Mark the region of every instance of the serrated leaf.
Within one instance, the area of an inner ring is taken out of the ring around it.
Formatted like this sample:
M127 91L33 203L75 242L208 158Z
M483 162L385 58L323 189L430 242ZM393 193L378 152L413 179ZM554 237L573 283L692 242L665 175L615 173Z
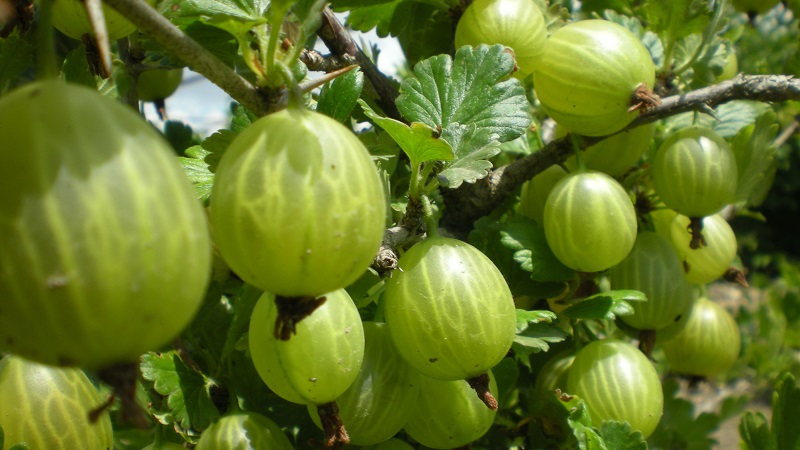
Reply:
M739 172L738 185L735 202L742 202L749 206L757 206L761 204L770 188L778 165L777 158L777 149L773 143L778 131L778 125L775 114L772 110L768 110L757 119L755 125L743 128L731 142L731 147L735 156Z
M797 426L796 418L800 417L800 389L797 385L794 376L790 373L786 372L780 378L773 394L772 401L773 408L772 417L772 433L774 437L777 450L795 450L800 449L800 427Z
M592 426L591 418L586 403L580 399L576 406L570 409L570 413L567 421L578 443L581 450L610 450Z
M142 356L141 371L143 378L154 383L154 389L160 394L167 397L167 404L172 415L182 428L189 429L202 430L219 418L219 412L211 400L209 393L209 389L212 384L205 376L187 367L174 350L163 353L156 353L150 352Z
M34 64L34 47L15 34L4 39L0 39L0 60L4 62L0 66L0 90L4 90L9 87L11 83L17 81L24 71Z
M604 421L599 431L600 436L609 449L620 450L647 450L648 446L646 441L640 431L633 431L628 423L616 421Z
M211 153L198 146L191 147L185 151L186 157L178 157L179 163L183 166L185 174L194 187L197 198L203 202L207 201L210 195L214 179L214 175L209 169L209 164L203 159Z
M258 120L256 116L238 103L232 106L232 114L230 131L237 133L242 131L255 121Z
M743 128L754 123L761 114L768 110L769 106L760 102L737 100L720 105L714 111L716 118L705 114L685 113L673 116L664 120L666 134L673 132L692 125L698 125L712 128L717 134L726 139L732 138Z
M516 331L518 334L526 330L531 324L544 323L550 323L557 318L555 312L543 310L533 311L529 311L521 309L516 309Z
M265 15L270 2L266 0L167 0L160 5L160 9L166 12L166 16L171 19L201 18L205 21L216 24L232 23L251 24L266 23Z
M420 122L413 122L410 126L393 119L380 116L362 100L358 100L365 114L389 134L403 151L409 156L412 166L416 166L424 162L439 160L451 160L454 156L450 144L436 136L436 131L425 124Z
M360 70L356 69L340 76L322 87L318 100L316 111L329 116L342 123L346 123L356 102L360 96L363 86L363 74Z
M742 450L772 450L776 449L775 445L771 438L768 421L764 414L760 412L747 411L742 417L740 422L739 429Z
M454 189L464 182L473 182L485 176L492 164L487 160L499 152L499 144L515 139L525 133L531 123L530 107L521 84L515 78L507 78L514 66L513 57L500 45L483 45L476 47L464 46L457 51L454 60L447 55L438 55L420 62L414 68L415 78L405 79L401 86L401 93L396 102L399 110L410 122L421 122L433 129L442 129L442 139L450 143L456 158L439 174L440 184Z
M533 221L527 218L519 217L507 223L500 231L501 245L514 251L514 259L524 271L530 272L533 280L541 282L556 282L568 280L574 277L575 271L567 267L556 258L546 241L544 230Z
M579 303L573 305L564 310L560 314L571 319L605 319L612 320L616 317L630 315L634 313L632 306L627 302L632 301L647 301L646 297L642 292L630 290L618 290L596 294L585 299Z

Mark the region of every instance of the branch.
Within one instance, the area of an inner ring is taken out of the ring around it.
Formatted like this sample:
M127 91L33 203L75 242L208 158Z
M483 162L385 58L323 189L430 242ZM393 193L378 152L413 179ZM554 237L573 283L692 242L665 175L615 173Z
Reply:
M326 7L323 11L322 24L317 34L332 53L341 57L349 56L354 58L377 95L377 102L385 115L396 120L406 122L396 107L395 101L399 94L398 90L391 82L360 49L348 31L338 20L330 8Z
M281 95L276 98L271 98L238 74L231 68L184 33L156 10L142 0L104 0L112 7L133 23L142 31L163 47L179 58L193 70L199 73L223 90L253 113L260 116L280 109L285 105L286 99L285 95Z
M473 184L463 184L458 189L442 191L447 206L442 219L442 226L455 231L462 231L470 229L474 221L488 214L508 196L525 182L552 165L563 163L572 155L572 143L569 135L548 144L539 151L491 171L487 177ZM684 112L695 111L713 114L713 108L721 104L734 100L748 100L764 102L780 102L790 100L800 100L800 79L782 75L739 75L735 79L686 93L665 98L660 105L649 110L641 115L624 129L627 130ZM583 138L584 149L608 137Z

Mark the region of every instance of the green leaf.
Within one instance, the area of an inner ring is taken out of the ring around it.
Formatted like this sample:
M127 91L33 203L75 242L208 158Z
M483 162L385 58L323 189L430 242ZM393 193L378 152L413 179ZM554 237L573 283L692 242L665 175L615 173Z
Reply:
M420 122L413 122L410 126L390 118L381 117L362 100L358 101L366 115L387 132L409 157L412 166L416 166L424 162L438 160L451 160L454 156L450 144L436 136L437 131Z
M776 444L776 450L795 450L800 449L800 427L797 426L797 420L800 415L800 388L797 386L794 375L786 371L780 378L773 394L772 403L773 407L772 418L772 431Z
M209 169L209 164L203 159L211 153L198 146L189 147L185 153L188 157L178 157L179 163L182 165L187 176L194 187L197 198L203 202L207 201L210 195L214 179L214 175Z
M183 154L188 148L196 143L192 129L190 126L182 122L170 120L165 123L164 135L178 154Z
M228 31L235 35L247 32L251 28L259 24L267 23L266 14L270 2L266 0L167 0L160 5L160 10L164 11L168 19L176 20L191 18L198 19Z
M771 186L778 165L777 158L777 148L772 144L778 132L778 125L775 113L770 109L757 119L755 125L743 128L731 142L731 147L734 153L739 171L739 178L737 192L735 201L744 203L749 206L758 206L763 202Z
M398 40L409 67L413 67L419 62L432 56L446 54L452 56L455 27L449 9L434 5L426 4L420 1L404 1L395 9L392 19L391 28L398 31L392 33Z
M577 405L570 409L570 413L567 421L577 440L581 450L609 450L602 438L595 430L592 426L591 418L586 404L583 400L578 400ZM575 401L577 397L572 400Z
M4 39L0 39L0 59L3 63L0 66L0 92L4 91L13 86L14 82L18 81L23 72L34 64L34 47L15 34Z
M154 389L160 394L167 397L167 404L172 415L182 428L200 430L204 429L219 417L219 413L210 398L209 388L214 384L202 374L189 368L178 355L175 351L160 353L150 352L142 356L141 370L143 378L154 383Z
M357 1L351 2L347 1L343 2L333 1L333 8L337 11L342 11L358 6L350 12L347 18L347 24L355 30L366 32L374 29L379 37L386 37L391 34L396 35L402 30L402 26L394 25L393 27L393 22L401 22L394 17L396 10L403 0L376 1L366 0L365 5L354 5Z
M405 79L401 86L401 93L397 100L397 106L406 119L412 122L421 122L433 129L442 129L442 139L451 144L456 157L439 175L440 183L444 186L454 188L465 182L473 182L485 176L493 164L487 160L498 153L500 143L513 140L525 133L531 123L530 107L521 84L516 79L508 77L514 66L513 57L500 45L473 47L466 46L459 48L453 60L447 55L439 55L420 62L414 68L415 78Z
M747 411L742 417L740 422L739 429L741 441L741 448L744 450L776 450L774 441L772 441L767 418L760 412Z
M65 81L76 84L81 84L96 89L97 85L96 81L89 68L86 55L86 48L82 43L69 52L66 57L62 67L62 76Z
M299 19L300 23L299 27L300 33L299 42L304 42L309 36L313 35L320 26L322 15L322 11L326 4L326 0L297 0L293 6L292 12Z
M630 290L616 290L593 295L578 303L573 305L561 312L562 315L571 319L605 319L612 320L618 316L624 316L633 314L634 310L628 302L633 301L647 301L646 297L642 292Z
M568 280L574 277L575 271L562 264L555 256L547 243L543 229L529 218L518 216L507 223L500 231L501 238L500 243L505 247L514 251L514 259L524 271L530 272L533 280L541 282L556 282Z
M19 443L19 444L14 445L7 450L29 450L29 448L27 444L23 443Z
M363 73L356 69L338 77L331 82L327 83L322 87L318 101L316 111L322 113L331 117L342 123L346 123L350 115L352 110L361 94L363 83Z
M694 0L676 0L667 2L652 0L645 3L644 11L650 29L661 36L663 42L667 45L692 34L702 32L708 22L710 14L706 2Z
M640 431L633 431L627 422L611 421L604 421L599 431L600 436L609 449L620 450L647 450L648 446L646 441Z
M521 309L516 309L516 331L518 334L526 330L530 324L545 323L550 323L556 319L556 314L551 311L544 310L534 311L529 311Z
M238 103L232 106L232 115L230 131L237 133L242 131L252 123L257 120L256 116Z
M542 351L548 351L550 347L549 344L561 342L565 340L567 336L566 332L555 324L544 322L539 322L528 326L525 330L515 336L513 342L519 346L527 348L526 352L530 353L534 353Z

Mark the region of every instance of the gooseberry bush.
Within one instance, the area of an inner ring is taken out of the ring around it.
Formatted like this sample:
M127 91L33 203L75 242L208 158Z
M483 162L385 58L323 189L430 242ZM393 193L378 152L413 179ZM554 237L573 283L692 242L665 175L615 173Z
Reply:
M798 183L788 173L799 151L800 3L702 0L473 0L0 0L0 388L0 449L264 449L347 448L384 449L634 449L713 448L723 421L733 418L737 445L750 449L797 448L800 390L794 380L800 337L800 276L793 240L759 231L787 221L796 236ZM187 123L169 120L168 102L188 68L217 85L232 97L229 126L201 136ZM695 411L687 398L699 384L723 390L739 381L753 389L720 397L714 410ZM386 51L359 33L397 38L405 62L388 75L377 68ZM745 408L774 385L771 420ZM720 289L768 301L723 303ZM156 102L160 120L147 120L142 112L147 102ZM759 244L781 241L766 255Z

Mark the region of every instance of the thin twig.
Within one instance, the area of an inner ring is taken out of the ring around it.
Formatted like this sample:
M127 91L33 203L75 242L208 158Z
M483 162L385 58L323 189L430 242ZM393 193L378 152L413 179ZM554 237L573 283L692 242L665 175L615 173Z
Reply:
M572 153L572 146L569 135L560 139L552 141L539 151L491 171L487 177L473 184L464 183L456 190L443 190L446 206L442 220L442 226L456 231L468 229L475 220L488 214L508 196L525 182L552 165L563 163ZM740 75L735 78L715 85L662 99L661 105L648 110L631 123L625 130L629 130L633 128L681 113L693 111L708 112L717 106L735 100L749 100L763 102L780 102L790 100L800 100L800 79L783 75ZM583 138L584 148L608 137Z
M322 24L317 34L333 54L340 56L348 55L356 60L377 96L377 102L385 115L396 120L406 122L396 107L395 101L399 93L395 86L391 82L360 49L347 29L337 19L331 9L326 7L323 11Z

